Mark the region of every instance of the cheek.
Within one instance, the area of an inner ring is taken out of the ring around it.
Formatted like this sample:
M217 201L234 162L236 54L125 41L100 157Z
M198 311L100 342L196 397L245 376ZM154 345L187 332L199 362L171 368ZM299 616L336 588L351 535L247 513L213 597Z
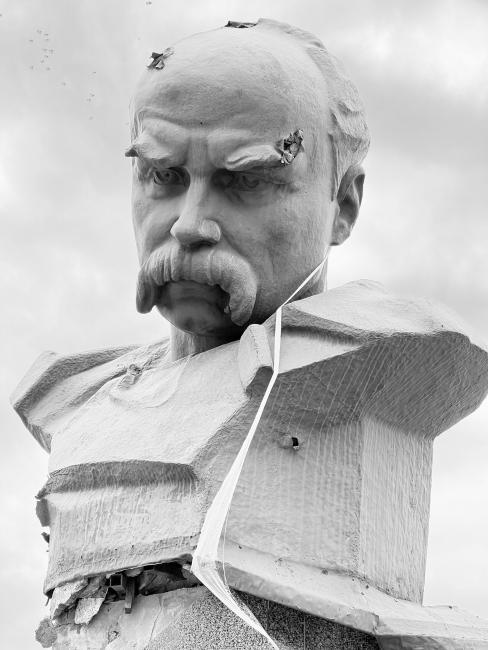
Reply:
M313 259L320 255L326 244L327 218L326 210L319 197L315 194L304 192L292 196L289 201L284 202L270 225L268 237L272 248L273 257L277 260L282 257L282 262L291 263L302 260Z
M174 221L174 215L177 207L173 205L173 201L155 201L148 197L144 191L140 188L134 188L132 196L132 206L133 224L139 257L142 260L146 259L149 253L159 246L167 236Z
M134 183L132 190L132 220L138 254L140 263L142 263L145 257L144 253L145 243L144 225L147 209L145 203L144 198L139 190Z

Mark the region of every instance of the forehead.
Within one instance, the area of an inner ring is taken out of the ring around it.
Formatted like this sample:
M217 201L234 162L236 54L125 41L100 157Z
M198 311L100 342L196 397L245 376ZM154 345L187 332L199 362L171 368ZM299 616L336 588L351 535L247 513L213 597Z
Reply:
M189 38L174 46L174 53L166 60L164 69L150 69L143 77L135 95L132 108L137 133L148 132L155 138L159 128L168 138L180 140L190 133L206 132L209 139L215 144L246 139L253 142L278 142L298 128L303 129L306 140L326 140L327 104L325 83L319 71L303 49L289 37L257 34L253 29L223 29Z

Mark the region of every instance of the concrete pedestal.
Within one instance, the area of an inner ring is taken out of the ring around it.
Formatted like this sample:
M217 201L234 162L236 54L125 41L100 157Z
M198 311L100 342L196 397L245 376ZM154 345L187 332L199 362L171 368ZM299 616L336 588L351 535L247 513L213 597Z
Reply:
M186 614L151 642L146 650L232 650L245 650L270 649L269 643L221 604L208 590L201 598L191 605ZM379 646L373 637L353 629L318 618L273 602L242 594L241 599L251 610L278 644L281 650L378 650Z
M103 605L100 611L89 625L66 624L50 630L57 637L52 646L54 650L248 650L270 649L269 643L226 608L203 586L144 597L137 597L132 613L125 614L123 601ZM240 598L251 610L278 644L281 650L379 650L379 646L373 636L269 601L245 594L239 594ZM45 647L52 647L48 644L41 643Z

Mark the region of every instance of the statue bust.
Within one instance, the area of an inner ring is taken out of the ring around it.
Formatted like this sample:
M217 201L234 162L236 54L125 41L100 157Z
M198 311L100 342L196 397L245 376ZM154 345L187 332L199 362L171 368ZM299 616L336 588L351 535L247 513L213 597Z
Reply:
M250 636L227 618L192 574L189 566L209 506L242 444L273 371L274 313L325 258L328 250L348 238L360 210L369 135L357 90L317 38L294 27L267 19L254 24L236 23L186 39L154 56L133 97L131 141L126 153L133 160L133 223L141 267L137 284L137 309L144 313L156 307L171 324L171 337L155 343L67 356L45 353L33 366L13 396L14 407L39 443L50 453L49 479L37 497L41 525L50 527L50 561L44 590L52 599L52 642L55 648L87 647L134 648L232 647L226 635L242 634L235 648L267 647L260 637ZM431 302L395 296L376 283L362 280L326 292L326 264L283 311L280 373L250 449L229 514L224 543L226 578L258 616L279 605L271 634L289 647L353 647L340 635L355 634L356 648L422 647L486 648L488 627L463 612L422 607L433 438L480 405L488 389L488 353L452 312ZM205 641L183 631L187 619L207 624ZM323 645L326 623L341 631L334 646ZM320 641L295 642L289 636L310 628ZM292 633L277 619L302 615ZM218 641L209 640L215 620L219 631Z

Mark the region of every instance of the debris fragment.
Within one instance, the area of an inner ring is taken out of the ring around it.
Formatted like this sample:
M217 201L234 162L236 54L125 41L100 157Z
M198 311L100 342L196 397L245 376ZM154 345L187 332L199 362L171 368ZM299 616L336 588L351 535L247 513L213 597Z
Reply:
M146 67L149 69L163 69L165 66L165 60L174 53L174 49L168 46L162 53L158 53L152 52L151 57L154 60Z
M64 611L73 605L88 583L87 579L80 579L78 580L72 581L55 588L52 595L50 611L51 620L58 618Z
M89 579L88 584L80 595L83 598L98 597L105 596L107 592L108 588L107 582L105 577L103 575L99 576L96 576Z
M43 648L51 648L56 641L57 637L57 633L50 620L49 617L44 617L40 622L36 630L35 635L36 640L40 643Z
M74 620L75 624L88 624L99 611L105 599L105 593L103 596L95 597L82 598L77 601Z
M282 146L280 150L282 154L281 163L285 165L291 164L298 153L302 144L304 134L302 129L297 129L294 133L290 133L288 137L283 140Z

